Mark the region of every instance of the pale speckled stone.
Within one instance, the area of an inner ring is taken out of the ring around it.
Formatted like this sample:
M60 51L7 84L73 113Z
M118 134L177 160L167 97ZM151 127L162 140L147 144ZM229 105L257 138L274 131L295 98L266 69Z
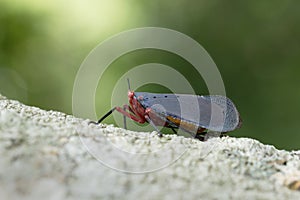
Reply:
M35 107L30 107L13 100L9 100L0 95L0 199L54 199L188 199L300 199L300 191L289 190L287 186L296 181L300 181L300 151L290 152L276 149L272 146L263 144L255 140L247 138L234 138L228 137L208 139L207 143L192 139L169 134L159 139L155 132L150 133L129 131L109 125L88 125L88 120L81 119L55 111L45 111ZM96 153L96 158L89 153ZM145 169L148 173L141 173ZM117 169L125 171L120 173ZM149 172L155 168L155 172Z

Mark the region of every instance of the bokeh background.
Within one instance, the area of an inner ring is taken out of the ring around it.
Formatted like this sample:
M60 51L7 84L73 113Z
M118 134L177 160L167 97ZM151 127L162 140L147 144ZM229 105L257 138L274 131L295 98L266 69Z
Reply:
M244 122L241 129L230 134L236 137L248 137L255 138L266 144L272 144L281 149L300 149L300 136L299 132L300 94L299 90L300 82L300 0L246 1L234 0L230 1L216 0L166 0L162 1L126 0L56 0L50 1L22 0L0 0L0 93L10 98L19 100L27 104L50 110L56 110L72 114L72 91L76 73L84 59L92 49L102 41L119 32L138 27L153 26L169 28L179 31L191 37L200 43L208 52L214 60L222 75L225 85L227 94L235 103L239 110ZM188 77L197 93L206 94L208 90L200 77L191 75L191 68L187 62L177 56L167 52L149 49L133 52L121 57L114 62L105 73L104 79L99 83L97 98L97 108L99 116L110 108L110 98L114 83L127 71L133 67L144 63L155 62L171 66L175 68ZM138 89L165 93L165 87L151 86ZM105 122L112 123L114 119L110 118Z

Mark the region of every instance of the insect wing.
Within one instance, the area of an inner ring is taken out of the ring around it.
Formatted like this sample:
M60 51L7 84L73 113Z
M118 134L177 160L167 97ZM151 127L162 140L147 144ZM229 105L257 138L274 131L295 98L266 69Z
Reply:
M215 113L213 113L217 110L212 110L212 124L213 126L211 130L219 131L222 132L226 132L234 130L241 127L242 121L240 117L240 115L236 107L232 101L228 98L224 96L216 95L211 95L207 96L203 96L203 98L207 101L211 102L212 105L217 106L220 110ZM219 115L223 118L219 121L215 121L214 118L215 115Z
M224 132L232 131L240 126L241 122L239 114L235 106L231 100L226 97L217 95L201 96L194 95L176 94L161 94L141 92L136 92L135 95L144 108L150 108L162 118L171 117L186 122L197 125L196 126L205 128L213 131Z

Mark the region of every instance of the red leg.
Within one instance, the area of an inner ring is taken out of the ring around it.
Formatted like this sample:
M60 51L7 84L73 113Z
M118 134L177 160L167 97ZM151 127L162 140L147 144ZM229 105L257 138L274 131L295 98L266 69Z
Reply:
M139 123L145 123L145 119L141 118L139 118L136 116L132 115L132 114L127 112L120 107L116 107L116 110L122 114L135 121Z
M130 111L127 113L131 114L135 115L135 114L130 106L126 104L123 105L123 109L126 113L126 110ZM127 115L123 115L123 117L124 129L127 129L126 116Z
M124 111L129 114L134 115L134 113L129 105L125 104L124 104L122 108L123 110ZM121 107L116 107L117 112L118 110L118 109ZM121 112L122 114L124 113L122 112ZM130 112L127 112L128 111Z
M123 108L124 110L128 110L132 113L134 113L132 109L129 105L125 104L124 103Z

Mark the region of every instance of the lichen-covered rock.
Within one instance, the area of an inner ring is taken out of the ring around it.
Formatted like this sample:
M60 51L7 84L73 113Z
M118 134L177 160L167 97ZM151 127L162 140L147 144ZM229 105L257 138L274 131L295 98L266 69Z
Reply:
M209 139L206 143L197 140L168 134L160 139L155 133L135 132L126 130L108 125L89 125L87 120L80 119L63 113L52 111L45 111L35 107L26 106L16 101L9 100L0 95L0 199L103 199L268 199L300 199L299 183L300 179L300 164L299 151L290 152L276 149L272 146L262 144L254 139L225 137Z

